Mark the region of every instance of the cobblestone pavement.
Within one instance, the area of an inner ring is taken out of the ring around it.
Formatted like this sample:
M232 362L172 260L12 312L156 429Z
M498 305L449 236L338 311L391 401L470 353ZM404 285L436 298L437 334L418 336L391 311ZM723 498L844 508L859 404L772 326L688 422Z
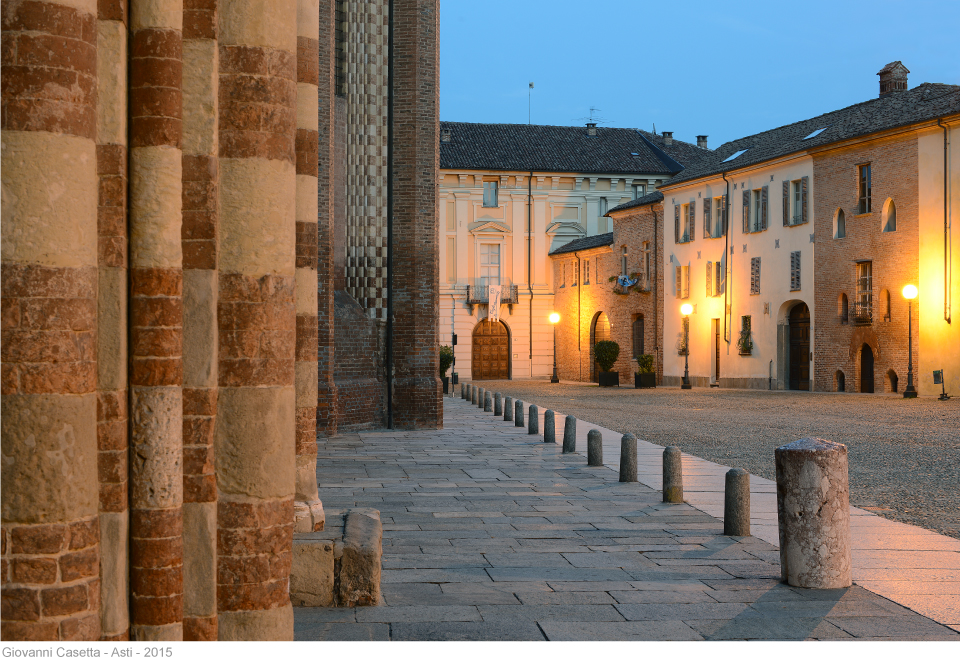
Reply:
M545 381L475 381L479 385L622 433L630 432L654 444L679 446L684 452L731 467L741 467L758 476L775 480L774 448L803 436L816 436L848 445L851 504L886 517L960 539L960 396L946 402L926 397L908 401L897 395L816 393L697 388L685 392L678 388L636 389L632 387L604 388L582 383L551 384Z
M380 431L321 440L318 459L320 495L326 508L371 507L380 509L384 526L383 605L375 608L295 608L296 640L489 640L910 639L960 640L960 634L862 588L815 591L790 588L780 582L777 550L761 539L723 537L721 522L685 504L664 505L660 493L640 484L619 484L616 472L606 467L587 467L583 454L561 454L561 448L457 399L445 399L445 429L419 432Z

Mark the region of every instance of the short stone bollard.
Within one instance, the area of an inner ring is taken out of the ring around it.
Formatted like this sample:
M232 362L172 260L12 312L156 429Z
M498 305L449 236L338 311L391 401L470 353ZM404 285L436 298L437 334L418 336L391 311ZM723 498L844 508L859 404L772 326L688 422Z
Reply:
M504 409L503 411L504 421L513 421L514 405L512 397L506 396L504 403Z
M852 583L848 470L848 458L846 445L817 438L807 437L777 448L775 452L781 571L783 581L791 586L818 589L848 588Z
M493 400L491 392L486 392L484 402L484 412L493 412Z
M724 535L737 536L750 536L750 474L742 468L734 468L727 471L725 478L724 534Z
M588 466L603 466L603 458L602 435L600 431L596 429L591 429L588 433Z
M495 416L503 416L503 399L501 393L497 392L494 396L494 408L493 412Z
M546 410L544 416L544 443L556 443L555 436L555 413L551 410Z
M531 435L539 434L539 410L537 405L530 405L528 411L529 415L528 426L528 434Z
M460 389L460 398L465 400L466 396L467 387L466 383L462 383Z
M482 409L484 407L486 390L483 388L479 389L478 399L477 403L478 407Z
M621 443L620 465L619 478L619 482L637 482L637 439L633 434L627 433L622 436Z
M564 433L563 438L562 453L574 453L576 450L576 429L577 421L575 417L569 415L565 417Z
M515 423L515 427L524 427L524 415L523 402L518 399L515 403L514 418Z
M477 404L477 400L478 390L477 386L473 385L471 387L471 402L474 406L475 405Z
M663 455L663 501L669 503L683 503L683 498L682 469L681 460L681 452L679 448L675 446L670 446L665 448Z

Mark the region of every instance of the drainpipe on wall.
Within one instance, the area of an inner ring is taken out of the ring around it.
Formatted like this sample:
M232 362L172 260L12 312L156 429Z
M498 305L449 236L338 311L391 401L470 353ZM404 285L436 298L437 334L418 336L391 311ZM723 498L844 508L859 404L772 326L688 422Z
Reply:
M722 177L726 185L726 202L724 206L725 240L724 262L726 266L724 270L724 312L723 317L724 339L726 343L730 344L730 330L728 326L729 294L732 282L730 281L731 261L729 258L729 233L730 229L729 210L732 203L732 197L730 194L730 183L726 178L726 173L722 172Z
M527 244L528 270L527 276L528 282L528 289L530 297L529 312L529 349L530 371L530 377L533 378L533 352L532 348L533 342L533 301L532 278L532 182L533 172L531 169L528 181L528 240Z
M393 429L392 387L393 383L393 255L393 120L394 36L394 1L388 0L388 65L387 88L387 157L386 170L387 192L386 198L387 241L387 313L386 346L387 415L387 429Z
M943 163L944 233L944 318L948 324L952 322L951 297L952 274L951 269L952 263L951 256L949 210L949 183L948 160L948 127L942 123L942 119L938 118L937 124L943 129Z
M659 323L659 305L658 301L659 289L659 223L655 210L653 210L654 239L654 282L652 286L654 299L654 317L655 341L654 345L657 362L655 369L659 369L659 380L658 384L662 384L662 362L661 347L659 343L659 339L661 334Z

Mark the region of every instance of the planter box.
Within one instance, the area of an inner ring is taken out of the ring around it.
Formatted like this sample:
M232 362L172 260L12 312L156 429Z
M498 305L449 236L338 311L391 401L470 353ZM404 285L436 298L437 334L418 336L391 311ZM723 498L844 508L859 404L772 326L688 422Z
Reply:
M651 372L652 373L639 373L635 374L635 388L656 388L656 374Z
M450 381L449 377L442 376L441 378L443 385L443 394L448 394L449 392L449 381Z
M600 371L598 375L599 386L604 387L610 387L615 386L619 387L619 372L608 372Z

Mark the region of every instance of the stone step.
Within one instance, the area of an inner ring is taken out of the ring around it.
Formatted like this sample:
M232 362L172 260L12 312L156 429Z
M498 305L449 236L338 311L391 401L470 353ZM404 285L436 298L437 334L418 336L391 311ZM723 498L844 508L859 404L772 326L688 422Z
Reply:
M329 510L325 512L325 527L323 531L294 533L290 588L291 602L296 607L347 607L379 605L381 598L382 527L379 510L367 508L354 508L343 510Z

